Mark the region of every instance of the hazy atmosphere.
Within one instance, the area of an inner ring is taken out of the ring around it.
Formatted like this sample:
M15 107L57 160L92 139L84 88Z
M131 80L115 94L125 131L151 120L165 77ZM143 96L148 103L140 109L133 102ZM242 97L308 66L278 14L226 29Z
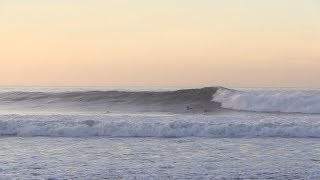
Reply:
M204 0L197 1L187 0L163 0L159 1L141 0L119 0L115 1L107 0L0 0L0 85L65 86L101 86L124 87L194 87L219 85L233 87L320 87L320 0L267 0L263 1L249 0L230 1Z
M273 179L287 180L296 179L320 179L320 0L0 0L0 179L30 179L37 180L90 179L157 180L204 179L220 180Z

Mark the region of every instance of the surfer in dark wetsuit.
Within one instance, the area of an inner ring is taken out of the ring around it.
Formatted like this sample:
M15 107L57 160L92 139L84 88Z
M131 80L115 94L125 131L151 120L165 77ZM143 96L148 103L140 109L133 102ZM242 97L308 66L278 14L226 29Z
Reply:
M192 107L188 106L186 106L186 110L189 111L193 109Z

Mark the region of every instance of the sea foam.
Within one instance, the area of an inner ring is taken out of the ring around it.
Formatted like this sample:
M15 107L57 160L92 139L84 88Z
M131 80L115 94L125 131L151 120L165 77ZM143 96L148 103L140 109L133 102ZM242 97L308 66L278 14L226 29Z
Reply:
M320 114L320 95L319 91L315 92L303 91L249 91L243 91L221 88L213 95L213 101L221 103L221 105L223 108L239 110L253 111L262 112L275 112L298 113L307 113Z
M238 114L234 115L217 115L213 116L197 115L152 116L146 115L131 116L127 115L116 116L106 115L0 115L0 136L19 136L24 137L43 136L76 137L89 137L93 136L116 137L158 137L162 138L185 137L206 137L210 138L231 137L235 138L246 137L309 137L320 138L320 120L318 115L298 116L292 116L284 115L280 116L268 115L249 115L245 114L241 115Z

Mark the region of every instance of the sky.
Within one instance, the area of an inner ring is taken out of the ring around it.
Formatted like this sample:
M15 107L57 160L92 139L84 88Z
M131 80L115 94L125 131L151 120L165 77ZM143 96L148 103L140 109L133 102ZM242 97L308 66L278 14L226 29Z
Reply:
M129 87L196 87L211 86L244 87L320 87L320 0L173 0L21 0L0 0L0 86L90 86Z

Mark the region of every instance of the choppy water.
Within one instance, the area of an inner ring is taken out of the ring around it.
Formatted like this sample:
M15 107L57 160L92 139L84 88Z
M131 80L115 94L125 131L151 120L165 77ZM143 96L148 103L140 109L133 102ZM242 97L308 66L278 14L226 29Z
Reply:
M320 91L316 89L249 89L234 90L223 88L209 88L189 90L170 91L166 89L156 90L122 90L99 88L13 88L8 87L0 89L0 179L161 179L320 179L320 167Z

